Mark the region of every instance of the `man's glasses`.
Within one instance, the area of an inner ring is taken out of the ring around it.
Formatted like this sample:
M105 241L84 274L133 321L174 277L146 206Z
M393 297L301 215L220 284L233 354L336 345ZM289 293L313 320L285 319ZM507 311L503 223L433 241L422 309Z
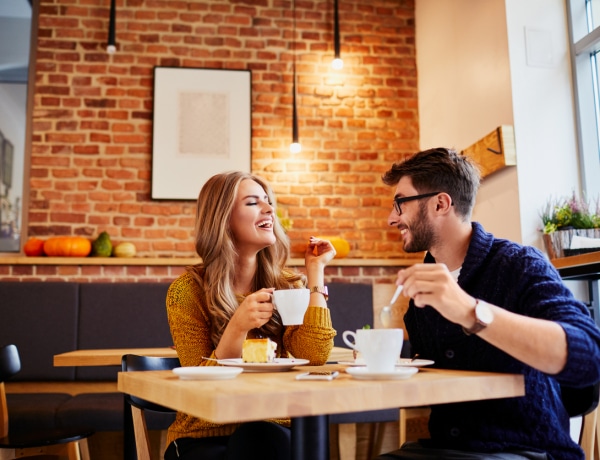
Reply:
M398 215L401 215L402 213L401 205L406 202L417 200L434 196L439 194L443 192L433 192L429 193L406 197L398 197L394 198L394 203L393 205L394 209Z

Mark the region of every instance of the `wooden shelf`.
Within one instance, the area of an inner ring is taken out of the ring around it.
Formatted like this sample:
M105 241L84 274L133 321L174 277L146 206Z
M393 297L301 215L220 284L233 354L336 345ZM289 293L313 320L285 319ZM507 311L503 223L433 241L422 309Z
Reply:
M35 257L13 256L2 256L0 259L0 265L86 265L93 266L100 265L123 266L141 265L150 266L184 266L196 264L200 262L200 258L189 258L185 257L173 258L162 257L146 258L141 257L131 258L97 257ZM409 266L423 259L409 258L383 259L368 259L346 258L344 259L334 259L328 266L355 266L360 267L371 266L375 267L380 266ZM304 266L304 259L300 258L291 258L288 263L289 266Z

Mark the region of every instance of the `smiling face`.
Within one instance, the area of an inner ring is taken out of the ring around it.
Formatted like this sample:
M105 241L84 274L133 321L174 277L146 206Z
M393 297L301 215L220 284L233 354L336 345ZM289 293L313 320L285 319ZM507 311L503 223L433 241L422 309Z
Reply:
M273 207L267 194L260 184L250 179L244 179L239 185L230 219L230 223L232 234L239 252L253 251L256 252L275 243L276 239L273 230L275 216Z
M403 249L409 253L426 251L431 249L437 240L433 225L432 226L428 212L428 205L429 199L435 197L430 197L419 200L409 201L401 205L402 214L398 214L393 207L388 219L388 224L399 229L403 240ZM397 184L395 196L401 198L419 195L419 192L413 187L411 179L405 175Z

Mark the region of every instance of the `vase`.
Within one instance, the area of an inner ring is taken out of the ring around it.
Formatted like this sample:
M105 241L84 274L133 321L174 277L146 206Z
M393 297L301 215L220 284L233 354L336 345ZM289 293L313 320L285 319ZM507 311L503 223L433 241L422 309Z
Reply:
M565 257L565 250L570 248L572 238L575 235L591 238L600 238L600 228L595 228L593 229L570 229L560 230L547 234L543 234L543 239L546 250L550 259ZM599 248L590 250L600 250Z

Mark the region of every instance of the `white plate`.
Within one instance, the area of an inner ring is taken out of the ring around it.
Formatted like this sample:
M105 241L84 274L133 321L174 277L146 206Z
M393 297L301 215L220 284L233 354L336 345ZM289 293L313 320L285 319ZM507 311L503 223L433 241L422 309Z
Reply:
M386 373L368 372L366 367L350 367L345 370L356 379L369 380L384 380L407 379L418 372L418 368L414 367L396 367L393 372Z
M396 364L396 366L411 367L420 367L429 366L434 364L434 360L418 359L402 358Z
M174 368L173 371L182 380L220 380L233 379L243 371L243 369L239 367L226 367L228 368L217 366L197 366L195 367L182 367Z
M290 370L294 367L308 364L310 360L291 358L275 358L274 362L266 363L244 363L241 357L236 359L222 359L218 360L218 363L224 366L234 366L243 368L244 371L257 372L277 372Z
M420 359L416 359L412 360L408 358L402 358L397 361L396 364L397 367L420 367L433 365L434 361L430 360ZM340 361L337 363L341 365L354 366L364 366L366 365L363 359L359 358L355 361Z

